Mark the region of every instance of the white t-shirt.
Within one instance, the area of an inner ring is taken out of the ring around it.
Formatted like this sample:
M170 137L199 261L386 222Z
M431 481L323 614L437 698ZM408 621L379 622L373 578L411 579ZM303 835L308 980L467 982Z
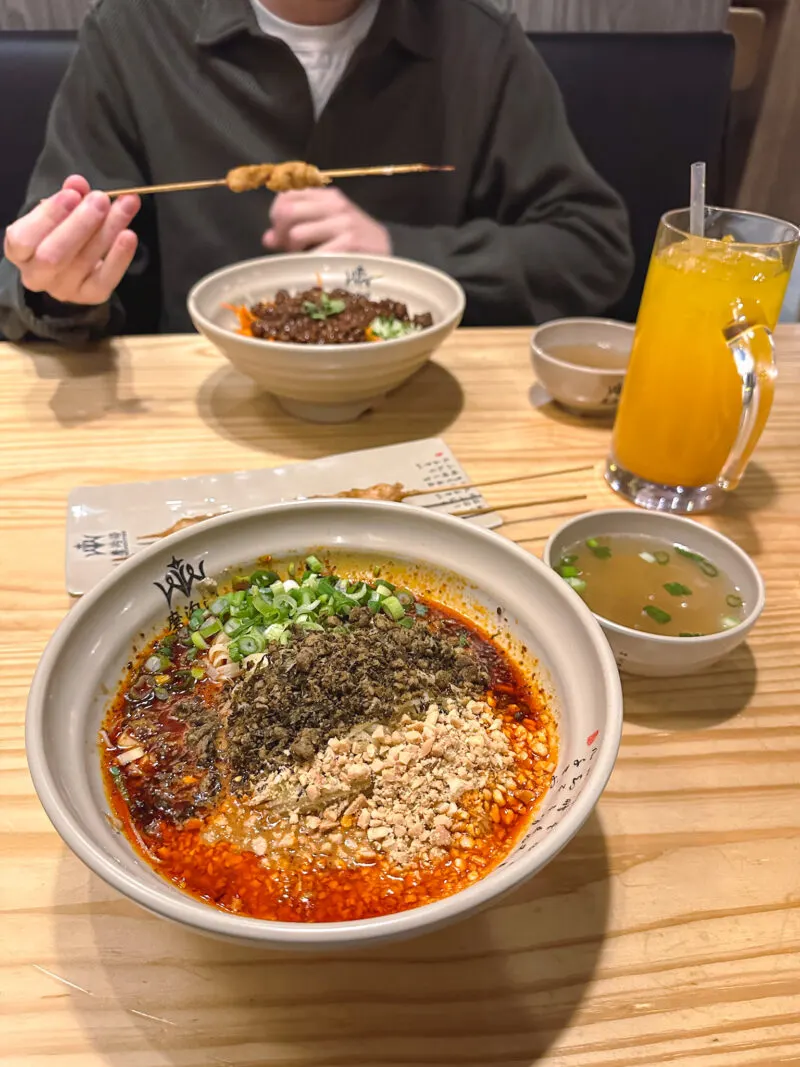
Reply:
M264 6L261 0L251 0L261 30L266 34L284 41L304 68L309 82L316 118L322 113L334 90L341 80L354 52L369 33L380 4L380 0L364 0L358 9L344 21L331 25L311 26L294 24L279 18Z

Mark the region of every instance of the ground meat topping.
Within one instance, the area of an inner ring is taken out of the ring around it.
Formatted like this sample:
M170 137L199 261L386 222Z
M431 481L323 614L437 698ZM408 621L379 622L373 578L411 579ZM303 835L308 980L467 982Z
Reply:
M323 632L296 631L289 646L272 646L232 690L230 712L226 730L228 758L235 790L243 792L270 771L285 764L307 762L332 739L362 724L384 725L405 714L410 720L424 718L430 704L450 698L480 699L489 685L489 673L471 647L460 645L456 637L420 626L403 630L382 615L373 616L367 608L355 608L350 617L351 626Z
M255 320L249 325L253 337L284 342L310 344L339 344L362 343L368 340L367 330L376 319L392 319L423 329L433 325L432 316L428 313L412 317L405 304L390 299L376 301L340 288L327 293L317 287L292 296L285 289L278 292L273 301L259 303L250 310Z

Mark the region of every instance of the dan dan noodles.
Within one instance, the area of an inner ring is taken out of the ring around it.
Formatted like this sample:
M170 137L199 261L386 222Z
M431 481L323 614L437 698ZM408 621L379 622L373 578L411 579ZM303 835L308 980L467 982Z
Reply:
M508 854L546 791L557 762L556 726L545 697L490 636L442 603L417 596L387 580L381 567L337 575L316 555L278 573L267 566L220 583L204 602L170 616L159 636L136 655L103 723L100 748L113 819L135 849L166 879L212 906L257 918L303 922L361 919L401 911L440 899L479 880Z

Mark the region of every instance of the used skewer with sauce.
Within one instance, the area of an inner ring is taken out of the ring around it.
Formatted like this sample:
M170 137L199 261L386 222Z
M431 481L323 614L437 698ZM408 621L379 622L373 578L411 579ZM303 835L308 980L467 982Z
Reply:
M592 467L584 465L552 471L536 472L526 476L495 479L479 483L465 483L453 485L445 485L422 489L409 489L401 483L378 483L365 488L354 488L321 496L299 499L362 499L401 503L409 498L458 491L477 490L482 488L541 478L589 471ZM181 517L173 525L162 531L143 535L138 538L140 543L156 541L196 524L210 520L228 512L220 512ZM583 494L576 496L554 498L550 500L532 501L510 504L506 508L515 508L585 499ZM466 518L499 510L495 507L455 513L457 517Z

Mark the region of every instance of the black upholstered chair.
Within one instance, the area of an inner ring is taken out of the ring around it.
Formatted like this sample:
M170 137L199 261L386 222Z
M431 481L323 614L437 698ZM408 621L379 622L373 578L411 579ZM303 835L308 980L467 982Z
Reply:
M718 179L733 71L734 39L726 33L582 34L543 34L528 35L560 85L573 131L594 168L623 196L630 214L636 266L631 286L613 314L632 321L636 316L658 221L665 211L688 204L690 163L704 159L710 166L709 200L719 203Z
M0 166L0 241L7 225L16 217L23 202L29 177L43 145L47 118L53 98L75 49L75 34L66 32L14 32L0 32L0 101L0 146L3 156Z

